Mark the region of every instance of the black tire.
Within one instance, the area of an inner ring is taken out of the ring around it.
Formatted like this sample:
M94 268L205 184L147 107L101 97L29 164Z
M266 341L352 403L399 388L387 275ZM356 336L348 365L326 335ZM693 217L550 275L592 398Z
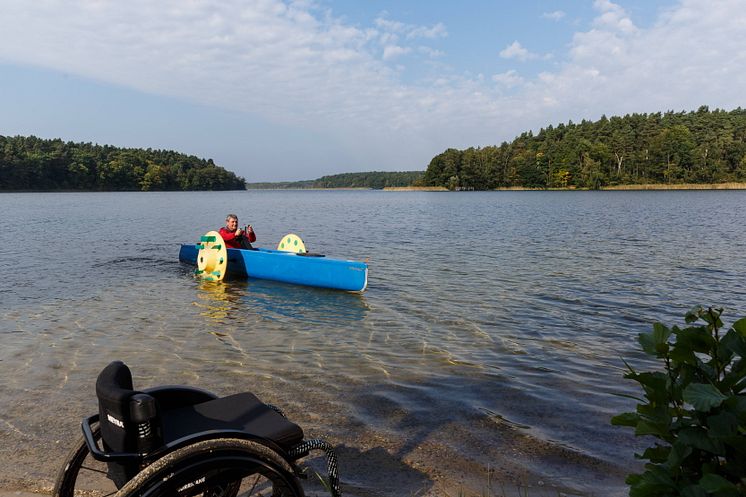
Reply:
M88 448L82 436L66 457L65 462L57 477L52 495L56 497L74 497L76 490L85 490L94 496L96 491L101 491L102 495L117 489L106 476L106 465L95 460L90 456ZM96 441L100 440L100 431L97 425L92 431Z
M157 497L161 496L178 497L225 495L239 491L239 484L243 482L240 491L242 496L267 495L269 491L273 497L304 497L303 490L290 465L282 456L266 446L254 441L229 438L201 441L182 448L168 454L152 463L133 478L117 493L117 497Z
M65 463L58 474L52 495L54 497L75 497L76 491L80 494L91 495L111 495L117 491L116 487L106 474L107 468L106 464L93 459L84 438L80 439L67 455ZM234 480L205 489L204 493L205 497L237 497L241 482ZM101 437L98 424L92 429L94 440L98 443Z

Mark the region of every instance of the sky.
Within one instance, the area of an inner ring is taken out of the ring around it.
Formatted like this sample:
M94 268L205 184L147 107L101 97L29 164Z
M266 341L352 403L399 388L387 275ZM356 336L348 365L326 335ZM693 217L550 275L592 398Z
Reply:
M447 149L497 145L527 131L561 123L639 112L692 111L703 105L729 110L746 106L746 0L527 0L420 1L402 0L158 0L0 0L0 136L26 135L128 147L168 149L210 159L252 182L305 180L344 172L425 170L432 157Z

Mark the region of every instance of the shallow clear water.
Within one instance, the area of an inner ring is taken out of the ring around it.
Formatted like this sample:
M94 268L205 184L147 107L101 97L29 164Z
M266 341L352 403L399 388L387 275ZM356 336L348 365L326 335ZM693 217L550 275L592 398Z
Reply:
M342 476L349 493L363 495L410 495L460 485L477 491L491 481L531 487L533 496L545 490L601 495L624 495L624 475L640 466L631 455L646 444L608 423L611 415L632 408L634 402L616 394L637 392L622 376L622 358L644 367L650 366L637 350L636 336L656 320L681 324L684 312L697 303L725 306L728 323L746 314L746 192L511 192L459 193L348 191L220 192L214 193L0 194L0 346L0 457L0 485L25 486L51 481L61 458L78 433L78 420L95 409L93 385L97 374L110 360L123 359L134 371L136 386L183 382L227 394L248 389L283 408L311 435L324 436L342 447ZM192 268L178 263L178 247L221 225L227 211L256 228L259 246L273 247L286 232L299 233L310 250L336 257L370 261L369 290L360 295L248 279L207 285L192 278Z

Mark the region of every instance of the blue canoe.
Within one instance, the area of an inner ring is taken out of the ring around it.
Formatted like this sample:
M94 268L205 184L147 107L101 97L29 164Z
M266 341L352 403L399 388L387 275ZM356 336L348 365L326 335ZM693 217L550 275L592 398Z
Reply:
M360 292L365 290L367 286L368 266L365 262L335 259L322 256L306 255L262 248L251 250L227 248L228 258L227 273L234 276L266 279L302 285ZM179 254L179 260L184 263L196 265L199 246L192 244L182 244Z

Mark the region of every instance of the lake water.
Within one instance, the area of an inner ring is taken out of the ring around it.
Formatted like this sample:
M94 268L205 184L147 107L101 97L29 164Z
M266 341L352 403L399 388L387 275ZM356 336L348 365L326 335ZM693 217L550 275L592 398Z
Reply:
M695 304L724 306L727 323L746 315L746 192L501 192L253 191L214 193L92 193L0 194L0 399L0 488L36 488L51 485L63 455L78 436L80 418L95 411L94 377L111 360L122 359L133 369L136 387L182 382L225 394L248 390L281 407L312 436L323 436L340 447L343 488L349 495L480 495L529 489L529 495L625 495L624 475L640 467L631 454L649 443L609 424L611 415L634 408L634 402L617 394L637 394L635 385L623 380L622 357L641 367L651 367L637 348L636 337L655 321L681 325L684 313ZM191 268L178 263L179 244L195 242L208 230L220 228L228 211L255 227L259 246L274 247L286 232L299 233L310 250L335 257L370 261L369 288L361 295L254 280L207 284L194 280Z

